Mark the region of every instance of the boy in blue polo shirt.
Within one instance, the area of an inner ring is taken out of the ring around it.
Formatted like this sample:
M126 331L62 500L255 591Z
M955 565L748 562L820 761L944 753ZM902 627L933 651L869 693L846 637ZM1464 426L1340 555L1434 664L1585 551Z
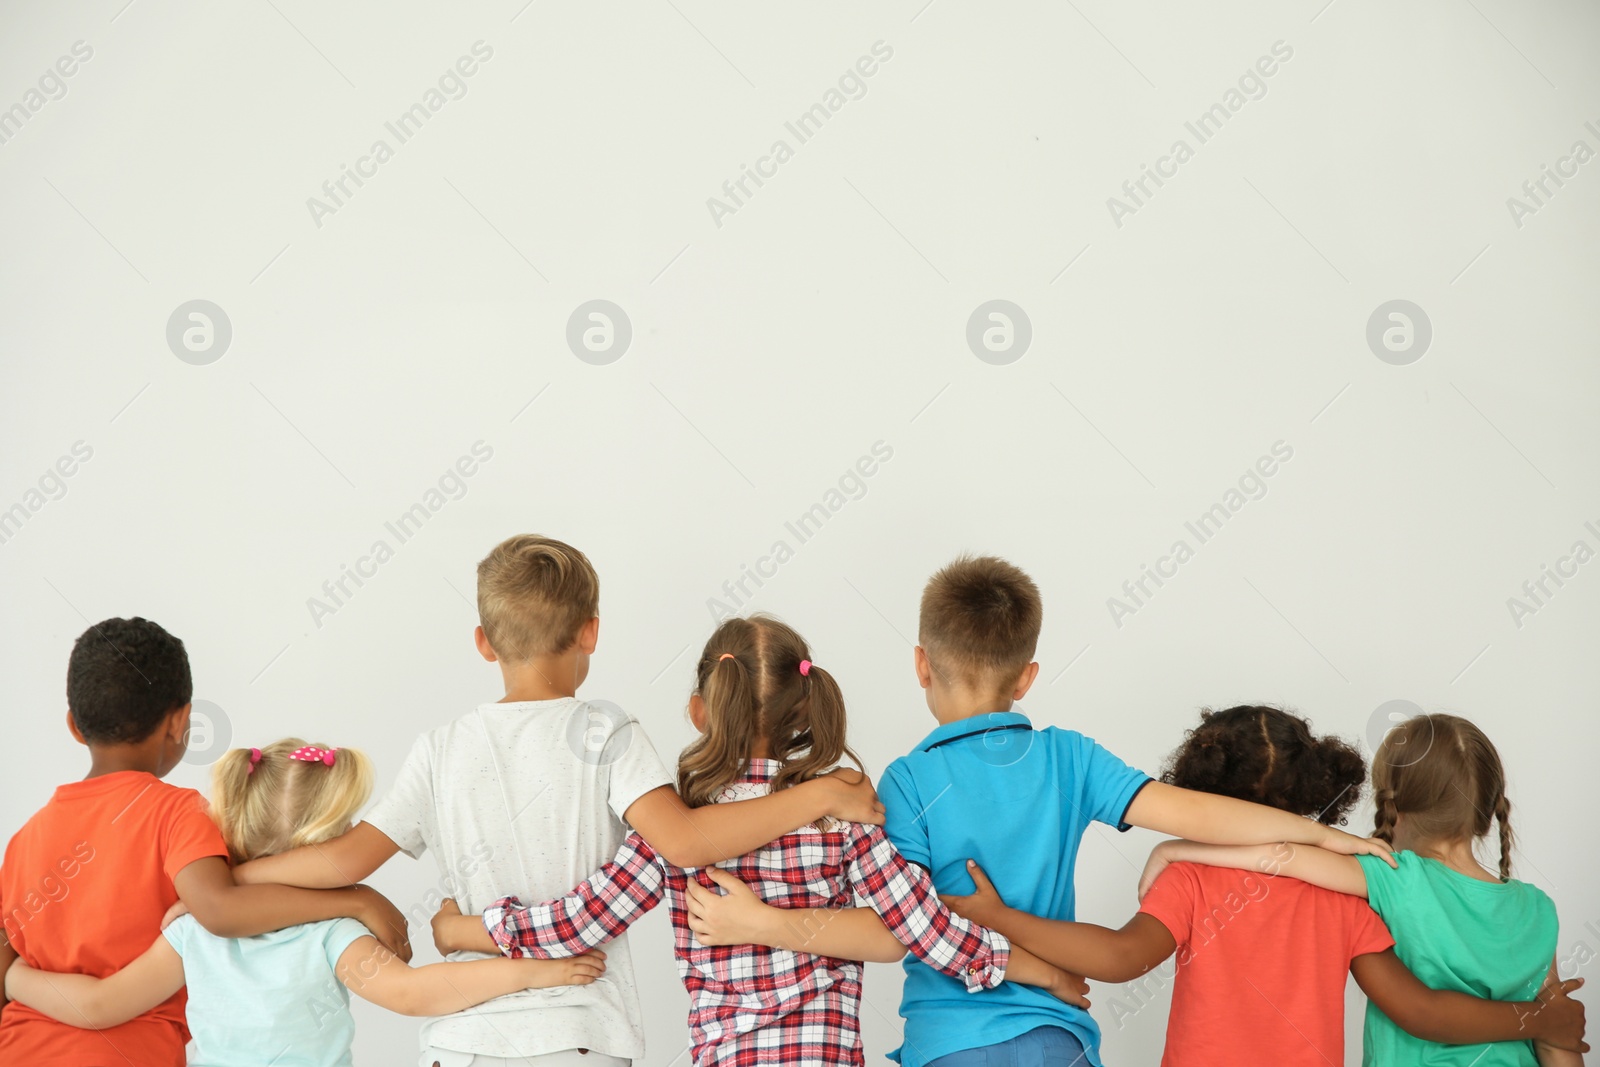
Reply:
M1010 906L1035 915L1070 920L1075 917L1074 866L1080 842L1092 820L1125 830L1132 824L1191 840L1222 844L1294 842L1345 853L1390 856L1389 847L1274 808L1169 786L1135 770L1085 735L1053 727L1038 729L1012 706L1029 691L1040 669L1034 658L1043 615L1038 587L1021 569L996 557L960 557L931 577L923 593L914 668L938 726L907 755L891 763L878 785L888 836L904 857L927 868L941 895L966 895L976 890L965 864L975 859ZM977 996L967 993L962 983L908 958L900 1013L905 1021L903 1046L889 1056L904 1067L980 1067L997 1064L1101 1066L1098 1027L1085 1009L1034 988L1010 982ZM796 923L792 912L769 908L728 880L716 879L731 895L714 899L700 893L691 925L702 944L756 943L848 956L870 914L835 913Z

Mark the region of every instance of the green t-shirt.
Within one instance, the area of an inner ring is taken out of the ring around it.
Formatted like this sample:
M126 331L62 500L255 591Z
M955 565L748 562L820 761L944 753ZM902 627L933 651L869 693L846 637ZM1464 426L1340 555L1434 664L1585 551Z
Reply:
M1395 952L1420 981L1434 989L1459 991L1486 999L1520 1001L1533 1000L1549 971L1556 951L1558 928L1556 910L1548 896L1536 887L1514 880L1504 883L1477 880L1409 851L1397 852L1398 870L1376 857L1358 856L1367 880L1369 901L1395 938ZM1536 1067L1532 1042L1504 1042L1487 1045L1443 1045L1411 1037L1369 1002L1364 1025L1363 1067Z

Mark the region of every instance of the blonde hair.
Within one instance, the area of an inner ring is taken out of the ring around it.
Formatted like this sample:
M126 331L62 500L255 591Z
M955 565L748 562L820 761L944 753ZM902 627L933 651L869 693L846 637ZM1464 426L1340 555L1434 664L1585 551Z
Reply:
M708 805L743 772L757 740L765 740L770 756L782 765L770 784L773 793L824 774L846 756L860 768L860 760L848 746L845 706L840 687L826 670L809 662L811 656L803 639L793 628L768 615L726 619L711 636L696 666L697 690L706 706L705 731L680 754L677 789L689 807Z
M511 537L498 545L478 564L477 606L485 636L499 658L508 662L523 661L538 655L560 653L571 647L583 625L598 615L599 578L584 553L563 542L531 533Z
M284 852L299 846L325 842L349 830L355 815L371 796L374 775L371 763L359 749L336 749L333 764L292 759L289 755L308 745L301 738L286 738L259 749L260 759L252 765L253 749L231 749L214 765L211 812L236 863Z
M977 557L963 555L935 573L924 587L919 614L919 641L936 671L945 678L952 675L968 685L994 685L1006 688L1034 657L1042 623L1042 600L1037 585L1024 571L1005 560L993 556Z
M1510 879L1514 838L1509 823L1510 810L1504 769L1495 746L1475 724L1455 715L1438 713L1413 716L1388 731L1372 759L1372 781L1376 806L1374 836L1392 843L1399 814L1407 816L1409 832L1423 841L1476 840L1486 837L1495 822L1499 824L1499 875L1502 881Z

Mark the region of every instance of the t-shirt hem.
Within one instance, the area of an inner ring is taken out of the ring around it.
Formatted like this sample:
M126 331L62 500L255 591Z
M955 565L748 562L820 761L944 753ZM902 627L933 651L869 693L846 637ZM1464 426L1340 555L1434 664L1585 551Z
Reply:
M992 1030L985 1028L980 1044L972 1044L953 1041L937 1042L926 1039L914 1040L912 1027L906 1027L905 1044L888 1054L888 1058L904 1067L924 1067L931 1062L947 1055L1001 1044L1043 1027L1056 1027L1067 1030L1078 1040L1085 1050L1085 1061L1093 1067L1104 1067L1100 1054L1100 1034L1071 1020L1052 1016L1036 1016L1004 1025L994 1025Z

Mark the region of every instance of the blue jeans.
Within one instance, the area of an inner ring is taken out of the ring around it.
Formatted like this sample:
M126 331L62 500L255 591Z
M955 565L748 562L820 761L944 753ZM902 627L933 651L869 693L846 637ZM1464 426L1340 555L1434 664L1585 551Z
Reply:
M964 1050L929 1061L928 1067L1087 1067L1089 1062L1085 1050L1073 1034L1064 1028L1047 1026L1034 1029L1008 1041L988 1046Z

